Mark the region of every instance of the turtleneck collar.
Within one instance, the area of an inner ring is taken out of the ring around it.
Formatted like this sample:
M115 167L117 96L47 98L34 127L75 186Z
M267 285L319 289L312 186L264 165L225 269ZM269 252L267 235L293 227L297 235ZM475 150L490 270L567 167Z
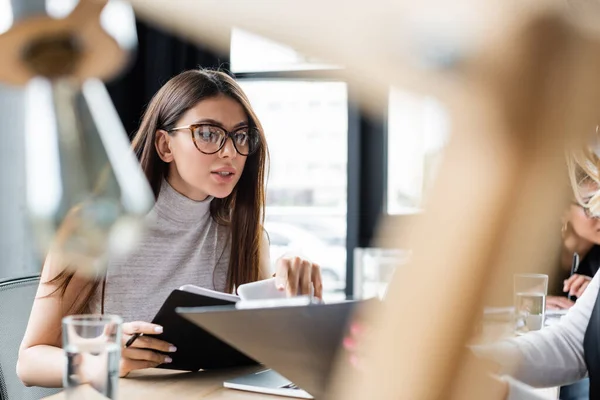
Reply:
M159 216L174 222L181 224L194 224L210 214L210 204L213 198L212 196L208 196L204 201L197 201L190 199L177 191L168 183L166 179L163 179L158 197L154 209Z

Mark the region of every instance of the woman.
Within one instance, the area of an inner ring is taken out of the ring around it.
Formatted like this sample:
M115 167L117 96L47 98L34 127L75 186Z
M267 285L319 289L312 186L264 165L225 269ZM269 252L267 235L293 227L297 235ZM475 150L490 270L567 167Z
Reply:
M562 245L560 257L560 278L558 283L560 286L554 287L552 291L557 296L548 296L547 305L549 309L566 309L571 307L574 303L561 293L567 293L577 298L581 296L600 267L600 219L591 212L588 205L591 199L598 193L599 183L595 178L595 167L584 159L573 156L568 160L569 173L576 184L576 196L569 205L563 216L561 233L562 237ZM573 257L576 252L579 256L580 260L576 274L570 275Z
M572 181L576 183L575 191L576 195L567 208L563 216L561 233L562 239L562 245L560 257L560 271L558 285L554 289L555 296L547 296L547 309L567 309L573 306L574 302L570 299L571 295L576 298L580 298L600 267L600 221L590 210L587 205L598 191L599 187L598 182L594 179L595 173L595 167L585 162L585 158L578 158L574 156L568 159L569 172L572 177ZM589 398L589 379L585 379L560 388L560 398L564 400L583 400ZM576 274L570 275L575 252L580 258ZM567 292L569 297L560 294Z
M61 320L67 314L93 312L120 315L127 322L123 324L123 344L135 333L162 333L162 327L148 323L172 290L185 284L192 284L230 293L242 284L271 277L268 245L262 226L265 204L264 183L267 148L261 125L239 85L224 72L195 70L185 72L173 78L160 89L149 104L132 145L156 197L156 204L147 219L148 230L139 247L129 257L110 260L106 275L100 279L92 280L80 273L67 270L50 255L44 264L40 284L20 351L17 372L26 385L61 387L64 357L60 342ZM277 264L276 285L290 295L309 293L310 287L314 287L315 295L321 297L322 288L319 266L295 257L280 259ZM172 344L142 335L133 345L122 351L120 375L125 376L132 370L152 367L172 361L170 357L154 350L169 353L177 350Z
M508 399L518 399L523 400L540 398L528 385L536 387L551 387L563 385L578 381L589 375L589 398L600 398L600 317L600 275L596 274L591 280L585 279L584 288L573 289L573 285L565 285L565 289L581 296L559 323L548 328L488 347L473 348L477 354L490 358L505 366L514 366L516 361L517 369L509 368L511 377L505 379ZM599 228L596 219L591 217L598 214L600 199L600 176L599 171L600 159L591 148L580 155L576 155L569 159L569 173L577 203L570 208L573 213L589 214L584 221L581 215L571 221L573 230L583 239L587 238L587 253L586 246L572 247L572 251L581 251L585 255L584 260L590 258L594 247L591 237L586 236ZM587 229L584 237L582 227ZM581 240L577 243L585 244L585 240Z

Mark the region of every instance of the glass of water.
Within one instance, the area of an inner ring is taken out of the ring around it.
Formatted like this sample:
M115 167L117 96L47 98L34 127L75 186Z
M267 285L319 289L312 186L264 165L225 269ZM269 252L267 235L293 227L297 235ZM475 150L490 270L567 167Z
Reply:
M354 248L354 278L353 295L355 299L365 299L373 297L384 298L387 291L387 287L397 267L407 264L411 256L411 252L407 250L398 249L372 248Z
M62 325L63 348L66 355L66 366L63 376L63 383L67 399L81 399L83 394L91 390L100 394L109 399L117 399L121 350L121 329L122 319L114 315L75 315L63 318Z
M547 289L548 285L548 276L544 274L515 274L514 279L515 315L516 320L515 331L518 334L524 334L531 331L540 330L544 325Z

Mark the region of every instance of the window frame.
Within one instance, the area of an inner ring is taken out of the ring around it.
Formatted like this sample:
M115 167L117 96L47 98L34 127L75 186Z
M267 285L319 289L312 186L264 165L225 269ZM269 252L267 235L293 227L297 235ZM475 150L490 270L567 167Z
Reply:
M344 78L345 68L333 68L331 69L318 69L250 72L236 72L231 74L238 80L289 80L326 82L333 81L346 83L348 94L348 145L347 164L346 261L346 279L345 294L348 299L354 298L354 248L371 246L377 231L379 219L386 213L387 185L387 116L388 98L384 100L385 109L376 117L366 114L360 106L358 90Z

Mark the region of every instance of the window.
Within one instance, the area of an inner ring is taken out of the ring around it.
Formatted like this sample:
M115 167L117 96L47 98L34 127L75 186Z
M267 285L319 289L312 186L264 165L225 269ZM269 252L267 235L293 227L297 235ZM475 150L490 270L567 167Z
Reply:
M425 195L434 177L449 135L449 122L447 114L442 105L435 99L397 90L391 90L389 99L388 120L388 173L387 210L389 214L399 214L414 213L420 209Z
M325 289L331 294L343 295L346 276L346 250L345 243L346 231L348 103L346 83L299 80L271 80L239 79L240 83L247 95L264 128L269 148L270 160L267 190L267 203L265 227L271 238L271 256L272 262L287 252L303 255L321 265Z
M4 33L10 28L13 23L13 12L12 7L10 1L0 1L0 34Z
M286 247L290 245L290 241L288 237L283 234L275 229L268 229L269 245L270 243L271 248L274 246Z
M231 43L231 69L234 73L241 72L287 71L294 70L329 69L337 67L318 60L302 55L290 47L278 43L274 41L241 29L233 29Z

